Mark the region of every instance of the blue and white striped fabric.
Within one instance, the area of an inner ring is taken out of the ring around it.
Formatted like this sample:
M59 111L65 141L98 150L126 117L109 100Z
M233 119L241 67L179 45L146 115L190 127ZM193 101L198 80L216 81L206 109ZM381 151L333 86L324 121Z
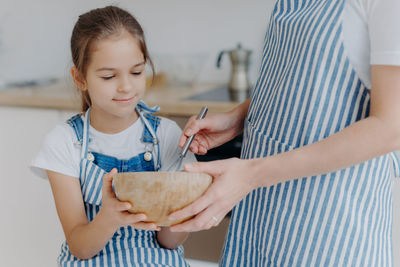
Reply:
M322 175L304 178L253 191L234 208L222 258L222 266L361 266L392 266L392 248L391 244L392 222L392 186L390 168L391 159L388 154L346 169ZM370 107L370 97L368 89L364 86L349 62L343 45L341 21L345 0L278 0L273 11L266 37L260 76L254 91L245 125L242 158L255 158L271 156L319 141L368 116Z
M99 253L92 258L87 260L80 260L72 255L66 242L63 243L60 254L58 258L59 265L64 267L71 266L105 266L112 267L125 266L158 267L162 266L167 267L187 267L188 265L184 259L183 247L181 246L173 250L162 248L157 241L156 232L152 231L137 230L132 227L129 226L118 229L111 239ZM150 162L145 161L144 157L145 151L134 158L127 160L118 160L109 156L95 153L99 159L90 158L88 155L94 155L88 151L90 112L90 108L86 113L84 123L73 123L73 120L77 119L81 120L80 116L75 116L69 120L70 125L74 128L76 134L82 145L80 182L85 208L86 215L89 222L92 221L100 209L102 197L101 192L103 176L106 172L112 170L110 166L103 166L97 162L112 162L117 161L116 166L119 172L127 168L131 171L152 171L157 170L160 163L157 155L158 143L155 133L160 119L151 114L156 111L147 107L144 103L140 102L137 109L141 120L144 120L145 128L142 137L142 142L149 142L154 144L152 153L155 155Z

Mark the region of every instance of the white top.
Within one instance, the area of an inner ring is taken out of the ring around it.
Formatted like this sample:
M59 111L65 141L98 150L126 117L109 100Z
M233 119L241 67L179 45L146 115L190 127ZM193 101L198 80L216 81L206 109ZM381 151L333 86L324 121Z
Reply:
M44 170L49 170L73 177L79 177L80 169L80 164L81 146L77 144L76 134L71 126L64 122L58 125L46 135L38 153L31 163L31 168L33 172L43 178L48 178ZM152 145L144 143L140 141L144 130L144 125L140 118L127 129L115 134L106 134L98 131L90 126L89 131L89 136L90 140L88 147L88 151L95 152L115 157L119 159L128 159L146 151L146 145L150 150ZM156 133L159 139L161 166L160 171L173 170L181 170L184 163L192 162L196 161L194 154L189 150L180 167L176 161L181 150L178 146L178 142L182 132L178 125L173 121L162 117Z
M400 8L400 0L346 0L344 11L343 24L343 33L345 49L354 68L367 88L371 88L370 73L370 65L400 65L400 18L399 14Z

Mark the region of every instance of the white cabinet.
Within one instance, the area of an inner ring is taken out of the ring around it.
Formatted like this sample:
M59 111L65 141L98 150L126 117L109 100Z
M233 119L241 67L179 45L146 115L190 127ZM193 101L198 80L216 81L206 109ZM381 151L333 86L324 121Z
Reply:
M61 243L64 238L61 226L58 220L50 187L48 181L34 176L28 167L32 158L36 152L44 135L59 122L63 114L59 111L51 110L31 109L8 107L0 107L0 166L2 170L0 192L1 213L0 228L0 253L1 265L10 267L29 266L33 267L56 266L56 258L59 252Z

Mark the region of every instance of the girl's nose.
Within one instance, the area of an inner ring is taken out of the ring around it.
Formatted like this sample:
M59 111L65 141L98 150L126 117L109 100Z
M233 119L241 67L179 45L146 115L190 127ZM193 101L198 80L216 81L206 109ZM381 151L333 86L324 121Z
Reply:
M120 82L118 86L118 91L121 92L127 92L131 90L132 86L130 79L125 75L121 77Z

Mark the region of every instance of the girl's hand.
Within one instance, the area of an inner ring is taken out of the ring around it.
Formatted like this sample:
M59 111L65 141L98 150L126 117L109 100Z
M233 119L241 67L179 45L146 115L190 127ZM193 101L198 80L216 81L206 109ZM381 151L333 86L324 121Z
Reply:
M194 153L203 155L207 153L207 151L231 140L241 132L243 128L243 118L234 111L224 113L214 114L210 114L201 120L196 120L197 116L192 116L184 128L183 133L179 141L179 146L183 147L188 137L197 134L189 148Z
M234 158L231 159L208 162L199 162L185 165L185 170L191 172L204 172L213 176L213 182L207 191L200 198L190 205L181 210L175 212L170 215L170 220L177 220L196 215L194 218L177 225L171 226L170 229L173 232L191 232L209 229L218 225L229 211L252 190L258 187L253 181L251 171L250 160L245 160Z
M146 219L146 214L132 214L128 212L132 205L131 203L127 202L123 202L117 199L113 189L112 184L113 176L118 172L115 168L109 173L105 174L103 178L102 195L102 203L99 215L103 216L107 220L109 225L116 229L120 227L129 225L137 229L146 230L161 230L158 226L153 223L147 223L142 221Z

